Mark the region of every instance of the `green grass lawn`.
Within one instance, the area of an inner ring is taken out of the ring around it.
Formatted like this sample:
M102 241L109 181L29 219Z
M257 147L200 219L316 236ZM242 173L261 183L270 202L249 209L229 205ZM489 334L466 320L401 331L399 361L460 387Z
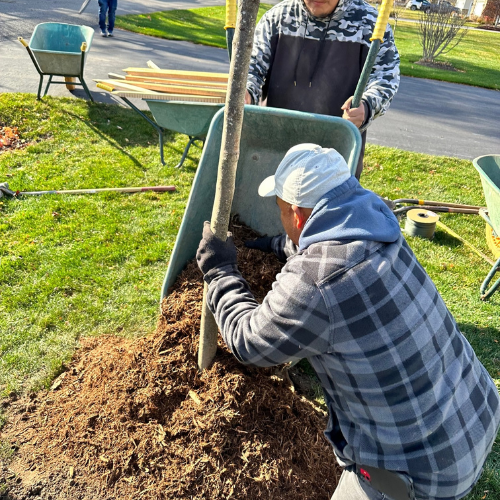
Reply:
M79 99L53 99L49 97L39 102L31 95L2 94L0 98L1 120L7 125L17 125L23 138L33 142L26 150L0 154L0 182L7 181L12 189L21 191L138 186L175 185L177 191L162 193L28 196L17 199L0 198L0 385L2 393L37 388L48 383L72 353L79 336L116 333L129 336L145 335L155 326L162 281L190 188L200 150L194 146L182 170L175 169L186 142L186 137L168 134L165 150L166 167L160 164L158 138L153 128L132 111L117 106L95 105Z
M24 392L48 385L74 351L80 336L114 334L130 337L142 336L154 331L158 313L160 289L183 213L199 157L199 150L194 148L182 171L174 169L188 137L172 134L168 136L165 148L167 167L160 164L156 132L134 112L116 106L90 103L82 100L46 98L39 103L34 95L2 94L0 100L2 125L17 126L23 138L32 143L24 150L0 154L0 182L8 181L12 189L27 190L174 184L178 190L172 193L114 194L72 196L51 195L0 200L0 396L13 391ZM479 300L479 286L491 267L459 241L438 229L433 241L409 238L409 242L436 285L464 333L495 380L500 386L500 314L500 291L487 302ZM368 144L362 181L365 186L390 199L413 197L481 205L485 203L478 174L469 161L423 155ZM442 221L483 252L489 253L484 236L484 222L478 216L444 215ZM484 475L469 500L500 498L500 443L498 439Z
M401 57L401 71L402 75L459 83L500 90L500 33L470 30L459 46L446 55L440 56L439 61L450 63L458 71L452 71L430 68L415 64L422 56L422 49L419 42L417 23L398 21L395 37L397 47ZM222 48L226 48L224 25L225 7L207 7L198 9L166 11L148 14L117 16L117 26L123 29L164 38L188 41ZM259 19L270 6L262 3L259 12ZM390 25L395 26L392 19Z

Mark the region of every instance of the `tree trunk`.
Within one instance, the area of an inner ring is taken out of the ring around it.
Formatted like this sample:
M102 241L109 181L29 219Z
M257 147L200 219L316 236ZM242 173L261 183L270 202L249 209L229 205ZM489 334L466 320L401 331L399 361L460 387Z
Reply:
M230 212L234 194L237 163L239 158L239 150L244 110L244 102L249 65L259 4L259 0L239 0L238 14L231 61L224 117L224 122L215 197L211 221L211 227L216 237L226 241L230 217ZM205 283L203 301L202 320L200 332L200 344L198 354L198 365L201 371L208 367L214 358L217 346L217 337L218 329L214 319L206 304L206 297L208 288Z

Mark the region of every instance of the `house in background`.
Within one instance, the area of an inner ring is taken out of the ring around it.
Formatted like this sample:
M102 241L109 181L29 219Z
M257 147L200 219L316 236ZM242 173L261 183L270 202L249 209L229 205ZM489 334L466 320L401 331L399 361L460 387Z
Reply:
M464 15L468 16L472 15L477 16L481 16L486 4L487 0L457 0L455 6L461 10Z
M495 13L498 9L494 4L494 0L457 0L455 6L461 10L464 15L469 16L474 16L481 17L486 15L491 18L490 12ZM495 18L491 20L495 22ZM497 14L492 17L497 17Z

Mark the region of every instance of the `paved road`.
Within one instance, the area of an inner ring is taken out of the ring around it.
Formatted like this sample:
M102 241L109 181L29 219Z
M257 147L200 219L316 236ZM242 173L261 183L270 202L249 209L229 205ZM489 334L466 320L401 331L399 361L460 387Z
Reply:
M16 41L19 35L29 39L36 23L48 21L87 24L97 30L86 64L85 78L95 99L102 102L115 102L107 93L97 88L91 79L106 78L108 72L120 73L126 66L145 66L149 58L162 67L190 70L205 70L221 72L228 70L227 54L225 50L180 42L169 41L117 30L115 39L99 37L97 22L97 2L93 0L82 16L76 14L83 0L0 0L0 92L37 92L38 76L25 49ZM500 107L500 92L428 80L403 77L400 89L387 115L374 122L368 133L368 142L424 153L470 159L483 154L500 153L500 128L498 124L498 111ZM141 13L170 9L223 4L224 0L119 0L119 13ZM49 95L72 96L63 84L50 87ZM79 89L72 94L80 98L85 94ZM145 107L143 101L138 100L139 107Z

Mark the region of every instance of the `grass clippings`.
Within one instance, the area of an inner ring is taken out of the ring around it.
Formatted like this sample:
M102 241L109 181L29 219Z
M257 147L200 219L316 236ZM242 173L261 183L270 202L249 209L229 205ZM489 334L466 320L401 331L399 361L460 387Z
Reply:
M2 435L18 450L13 461L3 469L11 500L20 500L39 495L56 499L210 499L329 499L334 489L340 472L331 449L323 435L327 414L291 389L287 377L277 375L276 369L255 369L239 364L220 339L216 359L210 369L200 374L196 364L203 289L201 273L192 261L178 278L176 285L163 304L157 331L149 337L133 340L110 336L84 339L67 369L53 384L50 390L10 403L10 419ZM263 299L281 266L275 257L243 247L242 242L252 236L248 229L234 225L240 269L259 300Z

